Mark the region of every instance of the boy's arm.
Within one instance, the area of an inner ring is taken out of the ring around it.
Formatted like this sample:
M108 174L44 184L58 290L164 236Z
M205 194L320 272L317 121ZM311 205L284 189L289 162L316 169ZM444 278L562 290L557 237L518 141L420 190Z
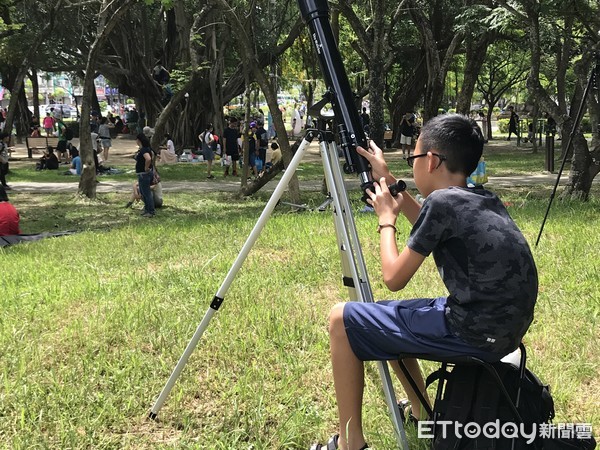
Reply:
M384 158L382 150L372 141L370 141L370 149L366 150L359 146L357 149L358 154L366 158L371 165L373 177L377 180L384 178L386 183L390 185L397 181L390 171ZM404 191L401 195L403 197L400 210L411 224L415 223L420 212L421 206L408 192Z
M400 211L410 220L416 220L420 206L409 194L404 193L396 198L392 197L386 184L386 180L382 177L379 183L374 184L375 193L367 189L368 201L374 208L379 220L380 246L380 252L382 264L382 273L385 284L390 290L395 291L403 289L425 259L424 256L406 247L399 253L396 240L396 220Z
M400 194L403 196L403 200L401 204L401 211L408 221L413 225L414 225L419 215L421 209L421 205L412 195L405 191Z
M383 280L387 287L392 291L397 291L404 288L421 265L425 259L425 257L406 246L401 253L398 253L395 231L393 228L383 228L381 231L380 246L382 269Z

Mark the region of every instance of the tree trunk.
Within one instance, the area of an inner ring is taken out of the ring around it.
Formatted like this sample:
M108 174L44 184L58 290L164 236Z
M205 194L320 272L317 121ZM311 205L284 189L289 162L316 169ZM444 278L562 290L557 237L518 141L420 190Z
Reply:
M464 71L464 78L462 86L457 98L456 112L464 114L469 114L473 95L476 85L478 76L485 60L487 49L490 43L489 33L485 32L473 39L466 38L466 52L465 57L466 63Z
M31 72L30 78L32 85L33 107L34 114L36 118L35 124L40 125L41 118L39 108L39 86L38 79L37 75L38 75L37 71L34 67ZM40 112L45 115L45 111Z
M369 80L370 118L369 131L369 135L380 148L384 148L384 103L385 81L385 74L383 71L383 62L380 58L374 57L370 60Z
M428 75L427 80L424 104L424 122L437 115L443 98L446 76L450 64L457 48L463 38L463 32L460 31L455 34L446 51L443 59L440 58L440 50L434 35L433 25L425 15L422 9L418 7L414 1L408 2L411 6L410 14L420 33L426 57Z
M12 134L12 131L18 108L20 93L23 88L23 82L27 71L26 67L22 66L19 69L15 77L11 90L10 88L11 95L7 113L5 119L5 124L4 128L7 133ZM23 137L20 125L17 129L17 136L19 140Z
M108 11L112 0L103 0L100 10L96 37L90 48L86 65L84 81L84 88L80 122L80 156L82 160L82 172L78 190L79 194L92 199L96 198L96 168L94 162L94 158L92 145L89 119L91 111L90 105L95 91L94 79L95 77L95 69L101 48L120 19L131 5L133 0L123 0L115 11Z

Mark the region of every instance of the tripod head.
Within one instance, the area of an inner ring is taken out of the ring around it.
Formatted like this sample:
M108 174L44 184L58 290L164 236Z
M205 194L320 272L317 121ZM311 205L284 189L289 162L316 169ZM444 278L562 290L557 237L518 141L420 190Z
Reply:
M354 96L343 63L342 59L336 44L329 19L329 8L327 0L297 0L303 19L309 28L310 34L317 54L327 90L324 100L331 103L338 123L338 131L341 147L346 160L345 169L346 173L358 173L363 193L368 189L373 190L373 181L371 173L371 167L367 160L358 154L356 150L357 146L368 148L367 138L361 124L359 112L354 103ZM392 190L393 195L406 188L404 182L398 181Z

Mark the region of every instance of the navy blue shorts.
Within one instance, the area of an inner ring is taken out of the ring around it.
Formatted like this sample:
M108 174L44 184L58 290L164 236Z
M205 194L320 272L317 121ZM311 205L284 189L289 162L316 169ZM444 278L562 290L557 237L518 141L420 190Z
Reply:
M447 326L445 316L446 297L431 299L418 299L399 301L382 301L374 303L351 302L345 303L343 316L346 331L352 350L361 361L376 361L397 360L399 354L406 353L426 354L441 357L463 356L467 355L477 357L486 361L498 361L504 356L479 349L465 342L450 331Z

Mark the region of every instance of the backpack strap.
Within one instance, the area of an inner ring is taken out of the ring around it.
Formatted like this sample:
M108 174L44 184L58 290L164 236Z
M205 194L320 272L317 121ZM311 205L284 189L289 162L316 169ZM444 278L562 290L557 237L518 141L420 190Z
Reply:
M441 401L437 400L434 407L434 413L439 414L439 419L456 423L466 424L470 415L476 387L482 369L480 367L471 365L456 365L448 376L448 380L445 387L443 396ZM458 449L462 440L455 435L453 423L451 426L446 428L446 435L443 434L444 428L436 426L436 437L433 447L437 450L451 450Z
M480 374L475 391L472 410L472 421L483 427L486 423L494 422L498 417L499 407L502 395L496 381L486 368L480 367ZM473 440L473 447L476 449L494 449L498 446L496 440L488 438L481 434ZM506 379L503 375L505 368L496 366L498 370L501 379Z

